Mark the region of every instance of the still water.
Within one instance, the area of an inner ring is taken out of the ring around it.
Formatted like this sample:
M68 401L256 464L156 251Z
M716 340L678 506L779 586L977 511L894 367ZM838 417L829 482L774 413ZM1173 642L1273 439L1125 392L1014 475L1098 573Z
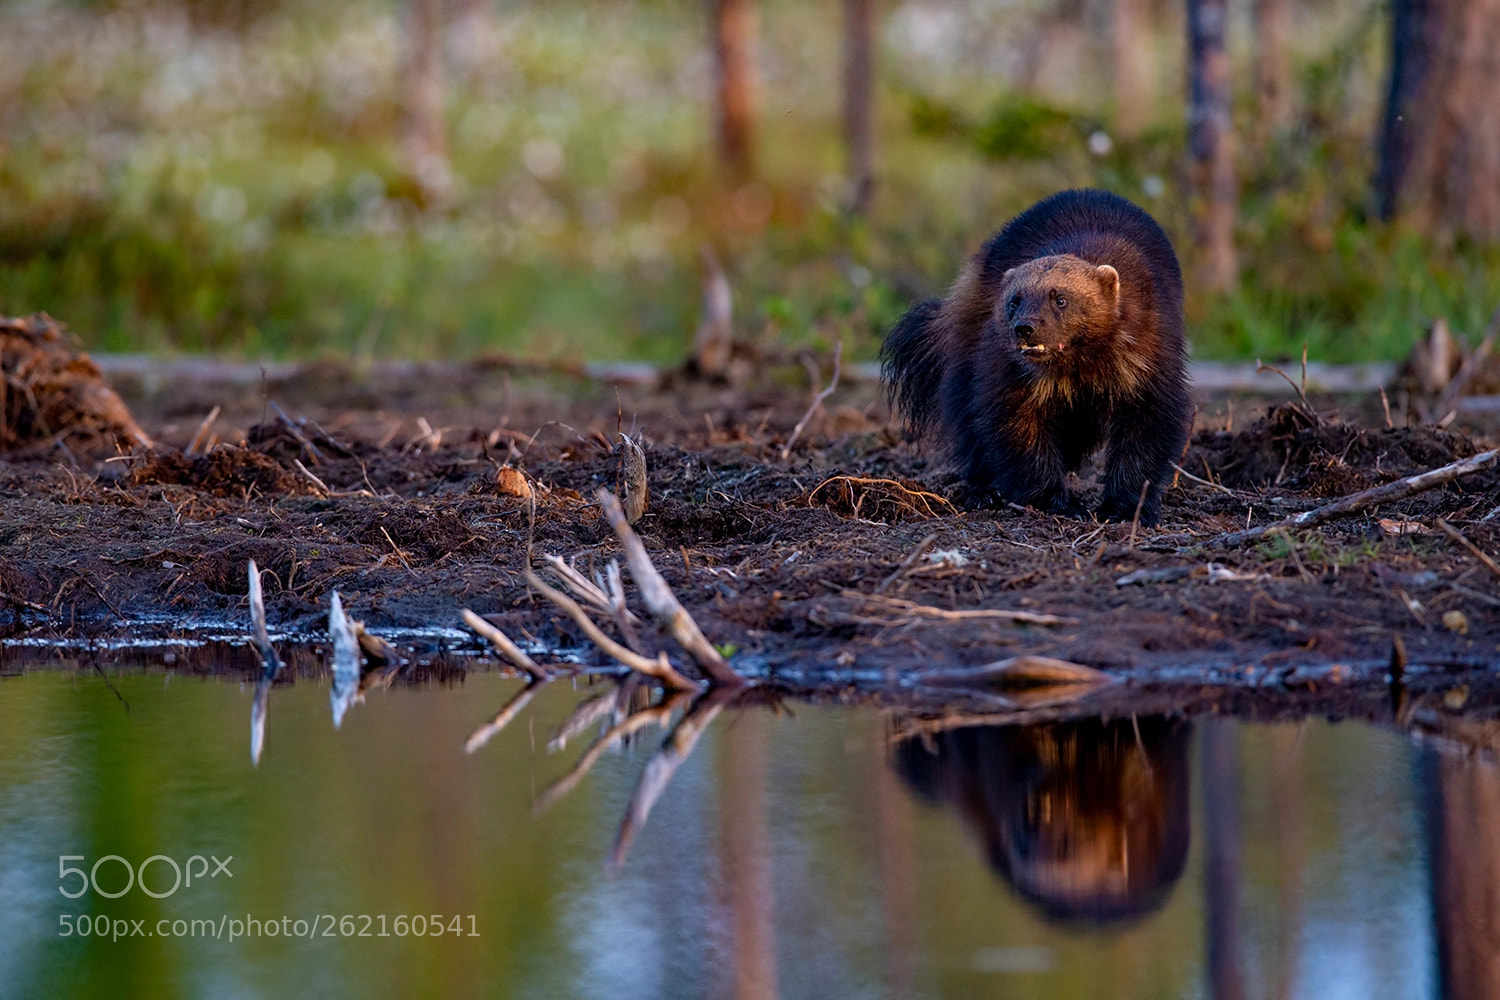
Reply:
M609 719L550 751L549 737L599 686L548 685L510 727L470 755L464 740L520 688L518 681L477 673L456 685L375 690L333 729L328 687L304 679L273 691L263 759L252 767L248 744L253 685L162 672L112 673L45 669L0 680L0 997L686 997L1406 998L1494 996L1500 852L1500 775L1490 765L1417 747L1399 733L1352 723L1263 724L1153 719L927 732L889 713L805 705L727 709L705 731L614 868L608 858L637 782L664 736L654 725L598 763L545 813L533 812Z

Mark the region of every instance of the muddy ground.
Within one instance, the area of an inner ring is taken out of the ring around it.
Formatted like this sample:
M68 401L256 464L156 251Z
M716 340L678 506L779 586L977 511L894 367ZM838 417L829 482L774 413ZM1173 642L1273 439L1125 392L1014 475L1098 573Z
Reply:
M1167 493L1160 525L1137 529L1007 507L968 509L956 478L896 433L875 383L844 381L783 458L782 450L810 401L808 374L797 365L765 370L755 385L733 388L673 377L651 387L476 367L373 382L348 369L315 366L272 383L120 384L117 388L155 449L105 459L45 441L0 455L0 662L36 656L25 640L185 637L247 623L246 560L260 564L272 629L324 635L331 591L373 629L459 627L462 607L487 615L509 633L584 659L598 659L586 641L526 589L523 567L555 553L592 575L619 551L594 495L620 481L619 431L644 440L651 501L636 529L682 602L742 670L830 684L894 682L916 668L971 666L1030 652L1182 687L1200 683L1293 694L1348 683L1377 698L1398 636L1406 649L1408 681L1489 700L1491 665L1500 660L1500 577L1435 525L1442 517L1481 550L1500 553L1500 472L1492 468L1438 489L1313 530L1221 552L1203 548L1204 539L1301 511L1335 497L1477 453L1488 439L1458 427L1385 429L1379 398L1313 399L1314 411L1247 400L1203 399L1183 469L1208 483L1180 476ZM1052 624L941 613L976 609L1048 617ZM1089 499L1099 492L1087 473L1075 487Z

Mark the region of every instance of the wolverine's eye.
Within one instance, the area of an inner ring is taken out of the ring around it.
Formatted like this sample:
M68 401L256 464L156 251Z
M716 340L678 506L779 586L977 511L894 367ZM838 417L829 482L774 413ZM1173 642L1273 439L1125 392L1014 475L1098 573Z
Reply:
M1065 297L1061 295L1054 294L1055 301L1057 308L1061 309L1067 307L1067 301Z
M1021 304L1021 296L1018 294L1012 297L1009 303L1008 308L1011 314L1014 314Z

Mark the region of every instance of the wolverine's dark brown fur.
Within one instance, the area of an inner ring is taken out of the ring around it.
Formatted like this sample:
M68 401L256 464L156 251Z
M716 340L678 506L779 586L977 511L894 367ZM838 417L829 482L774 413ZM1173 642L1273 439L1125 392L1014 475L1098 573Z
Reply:
M1083 190L1054 194L1016 217L971 259L944 300L929 300L914 307L888 336L882 352L883 372L893 406L903 413L909 430L949 449L972 486L1004 500L1056 510L1071 509L1064 478L1103 443L1106 449L1101 518L1131 520L1139 502L1142 524L1158 521L1161 492L1186 439L1191 406L1185 371L1181 272L1169 240L1148 214L1125 199L1103 191Z

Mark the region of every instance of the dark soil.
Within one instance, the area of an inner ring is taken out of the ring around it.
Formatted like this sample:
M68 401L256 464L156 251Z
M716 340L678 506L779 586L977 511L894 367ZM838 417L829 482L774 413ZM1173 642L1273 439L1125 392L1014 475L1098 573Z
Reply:
M1296 693L1309 676L1316 686L1356 682L1378 699L1395 635L1403 638L1411 677L1430 675L1445 684L1486 676L1500 654L1500 579L1435 526L1442 517L1483 551L1500 553L1500 474L1492 469L1390 506L1242 549L1209 552L1202 540L1307 509L1331 497L1469 456L1486 445L1457 429L1385 428L1340 422L1337 411L1370 413L1369 401L1320 401L1321 417L1285 405L1243 427L1263 406L1237 401L1241 427L1225 431L1225 418L1202 418L1182 468L1213 486L1182 477L1166 492L1161 525L1141 530L1013 508L967 508L957 479L891 429L877 385L845 381L783 460L780 452L811 397L798 366L741 389L677 379L665 390L478 371L465 378L413 377L381 386L329 368L271 385L123 386L124 397L158 450L122 457L73 449L72 460L34 449L0 456L0 624L0 659L20 657L14 639L174 637L204 626L247 629L246 560L261 566L271 628L323 636L331 591L373 629L459 627L463 607L488 615L511 635L598 661L579 631L526 591L523 568L555 553L592 575L621 552L594 498L619 480L619 432L639 433L646 443L651 506L636 528L668 582L714 642L730 646L741 669L833 683L877 684L921 668L973 665L1030 652L1124 673L1140 684L1154 677ZM1017 624L997 618L946 619L931 612L994 609L1059 616L1062 625ZM223 409L195 456L181 454L214 405ZM496 478L505 464L524 471L533 502ZM1157 571L1164 582L1116 585L1139 570ZM1074 485L1088 503L1099 499L1091 472Z

